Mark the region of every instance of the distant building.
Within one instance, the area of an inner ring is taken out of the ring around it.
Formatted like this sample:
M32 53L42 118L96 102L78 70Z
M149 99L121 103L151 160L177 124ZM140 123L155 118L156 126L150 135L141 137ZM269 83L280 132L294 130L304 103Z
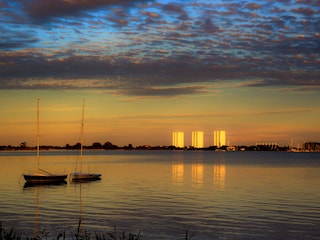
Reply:
M172 137L172 145L176 147L183 148L185 147L184 142L184 132L173 132Z
M214 146L216 146L220 148L220 147L225 146L226 146L226 131L214 131Z
M279 145L276 143L256 143L257 150L262 151L272 151L279 150Z
M204 135L203 131L193 131L192 134L192 146L195 148L203 148L204 146Z
M308 142L304 143L304 146L305 150L312 151L320 151L320 143L318 142Z

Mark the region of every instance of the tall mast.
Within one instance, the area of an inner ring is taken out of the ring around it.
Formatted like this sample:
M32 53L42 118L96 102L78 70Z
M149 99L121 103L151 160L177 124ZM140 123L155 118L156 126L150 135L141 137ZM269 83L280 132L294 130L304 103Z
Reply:
M37 166L39 169L40 155L40 143L39 128L39 110L40 98L38 98L37 101Z
M83 99L82 110L82 116L81 127L80 142L80 153L81 157L80 162L80 172L82 172L82 166L83 150L83 139L84 123L84 111L85 99Z

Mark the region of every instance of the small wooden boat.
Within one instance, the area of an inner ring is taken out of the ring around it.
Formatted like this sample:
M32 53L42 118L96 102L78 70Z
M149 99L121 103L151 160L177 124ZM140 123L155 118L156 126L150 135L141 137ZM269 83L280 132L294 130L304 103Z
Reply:
M23 174L24 178L27 183L36 184L49 184L64 183L68 175L64 174L60 175L52 174L51 175L39 173L37 172L38 173L28 174Z
M62 183L66 181L67 175L63 174L61 175L51 174L47 173L47 174L36 172L38 173L30 174L24 174L24 178L26 181L27 182L33 184L49 184Z
M101 178L101 174L91 173L73 172L75 173L70 174L72 180L75 181L85 181L100 180Z

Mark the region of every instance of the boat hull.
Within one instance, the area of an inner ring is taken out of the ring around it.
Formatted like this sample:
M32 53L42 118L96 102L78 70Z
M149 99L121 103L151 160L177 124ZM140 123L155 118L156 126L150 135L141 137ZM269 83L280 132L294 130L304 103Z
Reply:
M68 175L51 175L33 174L23 174L25 181L29 183L33 183L37 184L37 183L41 184L41 183L45 184L56 183L61 183L65 182L66 179Z
M89 173L71 173L70 176L71 180L74 181L85 181L96 180L100 180L101 178L101 174Z

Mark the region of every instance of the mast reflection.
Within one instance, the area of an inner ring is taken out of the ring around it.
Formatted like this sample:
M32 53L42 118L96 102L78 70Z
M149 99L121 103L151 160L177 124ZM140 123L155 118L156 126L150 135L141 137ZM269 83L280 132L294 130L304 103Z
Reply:
M79 218L78 227L76 235L76 239L82 239L83 235L81 230L81 226L83 221L83 211L82 194L82 185L88 183L87 181L76 181L71 183L75 186L74 187L76 193L78 188L79 192L79 196L78 200L79 208Z
M53 186L64 185L68 183L66 181L55 183L40 182L34 183L26 182L23 187L24 190L30 189L28 190L34 189L35 191L35 213L34 224L33 235L33 239L39 239L42 237L39 235L44 234L46 234L39 231L39 212L40 202L39 197L40 193L40 189L43 188L51 186Z
M86 214L84 209L85 203L84 205L85 200L85 196L83 198L83 194L85 195L85 192L89 190L89 189L92 184L96 184L101 181L96 179L94 180L88 179L90 180L84 180L72 181L70 182L74 187L76 197L78 194L79 214L79 218L77 231L76 235L76 239L88 239L88 234L84 228L83 227Z
M36 203L35 218L34 223L33 238L36 239L38 238L39 234L39 223L38 225L39 221L39 192L40 188L38 185L35 190L36 190Z

